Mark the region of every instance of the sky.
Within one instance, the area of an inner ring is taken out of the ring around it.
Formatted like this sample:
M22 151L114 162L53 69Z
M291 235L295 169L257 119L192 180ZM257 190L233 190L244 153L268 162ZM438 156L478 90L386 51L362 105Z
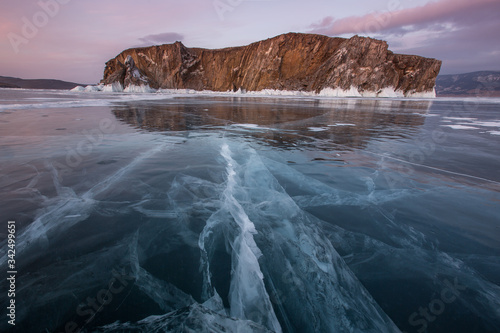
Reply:
M98 83L102 77L105 63L127 48L163 44L178 41L189 47L217 48L244 45L289 32L315 33L349 38L356 35L388 40L390 50L399 53L419 55L443 60L441 74L452 74L483 70L500 70L500 0L308 0L120 0L2 0L0 4L0 76L58 79L80 83Z

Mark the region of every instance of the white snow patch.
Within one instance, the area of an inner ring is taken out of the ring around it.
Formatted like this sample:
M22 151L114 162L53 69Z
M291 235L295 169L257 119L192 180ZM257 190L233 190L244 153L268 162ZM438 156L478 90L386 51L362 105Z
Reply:
M141 75L138 69L134 69L132 73L133 77L138 78L140 79L141 77Z
M344 90L339 88L332 89L334 88L326 88L321 91L318 95L319 96L332 97L362 97L362 96L356 88L352 87L348 90Z
M344 98L348 97L375 98L435 98L435 91L420 93L409 93L405 95L402 91L396 90L392 87L388 87L377 91L365 91L361 92L355 87L345 90L338 88L326 88L317 93L309 91L295 91L285 90L265 89L258 91L249 91L240 88L237 92L230 91L220 92L207 90L199 91L192 89L163 89L155 90L146 85L147 88L128 86L124 89L120 83L116 82L111 85L102 86L97 86L97 90L91 91L115 92L129 92L152 93L183 95L203 95L232 96L236 95L241 96L255 96L259 97L274 96L309 97ZM77 87L71 90L77 92L88 91L86 87L83 91L81 87ZM139 75L134 72L134 76Z
M331 125L326 125L330 127L345 126L356 126L355 124L345 123L338 123Z
M70 91L75 92L81 92L85 91L85 87L81 86L76 86L76 87L70 90Z
M257 96L313 96L316 95L312 92L294 91L282 90L266 89L259 91L245 91L240 89L236 92L232 94L236 94L246 95Z
M488 131L489 134L494 135L500 135L500 131Z
M474 121L478 119L476 118L459 117L443 117L443 119L451 120L466 121Z
M434 88L432 91L422 92L411 92L406 94L405 97L412 98L436 98L436 93Z
M453 129L462 129L467 130L472 129L470 130L474 129L476 130L480 128L470 126L460 125L442 125L440 126L449 127Z
M317 132L325 131L329 129L326 127L308 127L309 132L310 131Z
M104 85L101 91L106 92L123 92L124 89L120 82L114 82L113 84L109 85Z
M252 129L255 128L259 128L259 125L255 124L237 124L239 125L235 125L239 127L252 128Z
M395 88L391 87L387 87L380 90L376 92L374 91L364 91L362 94L363 97L384 98L401 98L405 97L405 94L401 91L395 89Z
M123 91L126 93L154 93L158 91L152 88L148 85L139 85L141 86L133 85L128 85Z
M275 129L267 127L263 127L257 124L235 124L232 126L245 128L247 129L264 130L275 130Z
M103 90L104 86L105 85L87 85L86 87L80 86L78 86L70 90L72 92L99 92Z
M500 121L476 121L471 123L472 125L486 127L499 127L500 129Z

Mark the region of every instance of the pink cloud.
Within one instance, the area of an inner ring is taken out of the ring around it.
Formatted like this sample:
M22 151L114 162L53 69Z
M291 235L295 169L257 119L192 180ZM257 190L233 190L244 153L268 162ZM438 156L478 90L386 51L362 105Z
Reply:
M173 43L177 41L183 41L185 37L181 34L174 32L166 32L168 33L152 34L148 35L139 39L140 41L150 45L161 44Z
M406 9L392 8L387 8L386 11L368 14L363 16L352 16L336 20L331 17L327 17L318 23L311 25L312 32L330 35L337 35L353 33L362 33L366 34L397 29L410 26L416 26L427 24L448 22L465 23L465 21L478 20L482 20L476 13L487 11L500 11L500 1L496 0L439 0L422 6Z

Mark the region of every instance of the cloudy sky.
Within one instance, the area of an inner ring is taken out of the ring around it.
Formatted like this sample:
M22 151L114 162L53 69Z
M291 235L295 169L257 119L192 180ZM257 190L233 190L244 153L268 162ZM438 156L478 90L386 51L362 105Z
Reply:
M391 50L401 53L416 54L443 60L442 74L460 73L481 70L500 70L500 0L354 0L350 1L322 0L196 0L61 0L1 0L0 7L0 75L27 78L53 78L82 83L97 83L102 76L105 62L127 48L182 41L186 46L213 48L242 45L288 32L320 33L330 36L350 37L357 34L387 40Z

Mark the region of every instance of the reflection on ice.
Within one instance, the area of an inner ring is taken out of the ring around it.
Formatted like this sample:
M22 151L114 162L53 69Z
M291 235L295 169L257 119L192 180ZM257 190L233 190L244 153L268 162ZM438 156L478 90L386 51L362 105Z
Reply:
M310 145L316 147L323 145L330 147L335 144L344 146L343 149L358 148L365 147L371 138L394 136L400 135L402 129L415 130L425 122L425 116L433 101L415 101L347 99L337 100L309 100L244 99L249 102L244 104L238 98L215 98L209 103L199 103L197 98L188 98L180 104L176 100L160 105L150 105L138 106L134 104L115 105L113 112L117 118L136 127L153 131L188 131L222 129L226 132L235 132L246 131L250 136L273 146L286 147L305 146ZM327 140L328 144L318 144L317 140Z

